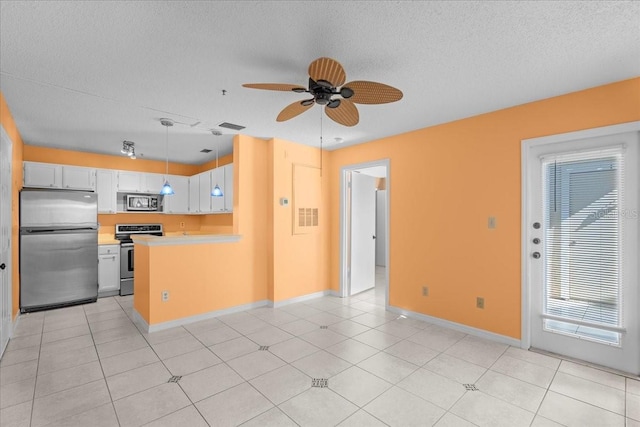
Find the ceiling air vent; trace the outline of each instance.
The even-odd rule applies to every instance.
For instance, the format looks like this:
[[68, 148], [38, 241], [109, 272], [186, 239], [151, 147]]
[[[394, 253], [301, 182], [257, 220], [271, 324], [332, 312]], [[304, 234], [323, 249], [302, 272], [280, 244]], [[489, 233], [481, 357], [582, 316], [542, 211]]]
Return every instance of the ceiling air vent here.
[[226, 122], [223, 122], [217, 125], [220, 127], [221, 127], [238, 131], [244, 129], [245, 127], [243, 126], [230, 123]]
[[210, 149], [205, 149], [207, 148], [203, 149], [199, 152], [204, 153], [209, 153], [213, 151]]

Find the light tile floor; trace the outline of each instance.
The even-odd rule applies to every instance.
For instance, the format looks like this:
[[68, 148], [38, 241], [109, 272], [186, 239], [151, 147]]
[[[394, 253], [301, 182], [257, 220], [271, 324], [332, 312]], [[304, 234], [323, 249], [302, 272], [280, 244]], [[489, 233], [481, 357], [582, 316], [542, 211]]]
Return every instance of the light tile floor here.
[[132, 322], [132, 297], [105, 297], [96, 303], [21, 316], [16, 332], [0, 364], [0, 426], [15, 426], [298, 426], [538, 426], [640, 426], [640, 381], [572, 362], [518, 349], [387, 312], [384, 308], [384, 285], [350, 298], [323, 297], [278, 308], [259, 308], [154, 333], [141, 333]]

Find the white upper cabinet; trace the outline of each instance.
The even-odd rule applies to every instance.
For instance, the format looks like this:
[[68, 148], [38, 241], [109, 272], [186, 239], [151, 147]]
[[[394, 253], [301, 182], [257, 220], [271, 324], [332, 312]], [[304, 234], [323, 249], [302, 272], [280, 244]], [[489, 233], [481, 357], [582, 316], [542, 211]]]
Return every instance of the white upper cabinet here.
[[105, 214], [115, 214], [117, 206], [116, 199], [117, 188], [116, 187], [116, 171], [108, 169], [98, 169], [96, 172], [96, 188], [98, 204], [98, 213]]
[[207, 171], [201, 173], [197, 175], [199, 180], [199, 213], [211, 213], [212, 209], [212, 202], [211, 191], [212, 187], [211, 178], [211, 171]]
[[25, 187], [57, 188], [62, 188], [62, 166], [55, 164], [31, 162], [23, 162], [23, 182]]
[[146, 173], [127, 171], [118, 171], [118, 183], [117, 188], [118, 192], [144, 193], [159, 194], [164, 182], [164, 174]]
[[142, 173], [138, 172], [128, 171], [118, 171], [117, 182], [117, 188], [118, 192], [141, 192], [142, 184]]
[[233, 162], [222, 167], [224, 170], [224, 212], [233, 212], [233, 197], [234, 192], [233, 177]]
[[142, 188], [141, 192], [149, 193], [154, 194], [159, 194], [164, 184], [165, 179], [165, 175], [161, 174], [149, 173], [143, 173], [142, 176], [142, 183], [141, 181]]
[[23, 163], [23, 183], [25, 187], [46, 188], [59, 188], [77, 190], [95, 191], [96, 181], [96, 174], [95, 169], [91, 168], [44, 163], [27, 161]]
[[195, 214], [199, 213], [199, 179], [198, 175], [194, 175], [189, 178], [189, 200], [188, 213]]
[[175, 195], [165, 195], [163, 199], [164, 201], [164, 208], [162, 212], [172, 214], [185, 214], [190, 212], [189, 207], [189, 196], [190, 190], [189, 177], [183, 176], [177, 176], [169, 176], [168, 180], [174, 191]]
[[211, 196], [211, 191], [209, 191], [209, 195], [211, 200], [211, 212], [216, 213], [224, 212], [225, 208], [224, 204], [225, 186], [225, 176], [223, 167], [212, 169], [211, 174], [211, 190], [217, 185], [219, 186], [223, 193], [223, 197], [219, 197]]
[[96, 169], [83, 167], [69, 166], [62, 166], [62, 188], [69, 189], [83, 190], [92, 191], [96, 191]]

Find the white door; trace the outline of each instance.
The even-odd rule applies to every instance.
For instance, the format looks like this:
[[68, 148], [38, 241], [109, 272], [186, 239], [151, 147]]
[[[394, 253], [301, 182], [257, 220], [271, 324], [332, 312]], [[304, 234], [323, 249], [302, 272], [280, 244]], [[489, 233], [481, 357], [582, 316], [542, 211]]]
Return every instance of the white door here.
[[376, 196], [376, 179], [371, 176], [354, 172], [351, 176], [351, 265], [350, 295], [375, 287], [375, 264]]
[[640, 374], [640, 327], [638, 321], [640, 302], [638, 278], [639, 147], [638, 132], [632, 132], [529, 147], [527, 165], [529, 190], [526, 198], [528, 223], [526, 227], [527, 269], [529, 281], [531, 346], [537, 348], [635, 374]]
[[11, 141], [5, 131], [4, 127], [0, 126], [0, 242], [0, 357], [1, 357], [8, 343], [12, 330], [12, 273], [11, 268], [12, 262], [11, 251], [12, 247], [11, 236], [12, 206], [12, 187], [11, 183], [12, 173], [12, 146]]

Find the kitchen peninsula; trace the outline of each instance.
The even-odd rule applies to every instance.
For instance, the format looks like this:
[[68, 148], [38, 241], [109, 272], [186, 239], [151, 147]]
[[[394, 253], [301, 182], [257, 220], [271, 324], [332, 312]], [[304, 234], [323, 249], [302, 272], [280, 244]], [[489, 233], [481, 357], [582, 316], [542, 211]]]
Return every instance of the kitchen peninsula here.
[[246, 294], [237, 283], [237, 268], [252, 268], [239, 262], [242, 258], [243, 236], [227, 234], [203, 234], [194, 232], [163, 236], [140, 235], [133, 237], [136, 255], [134, 305], [136, 320], [145, 329], [150, 332], [209, 318], [219, 314], [226, 309], [246, 304]]

